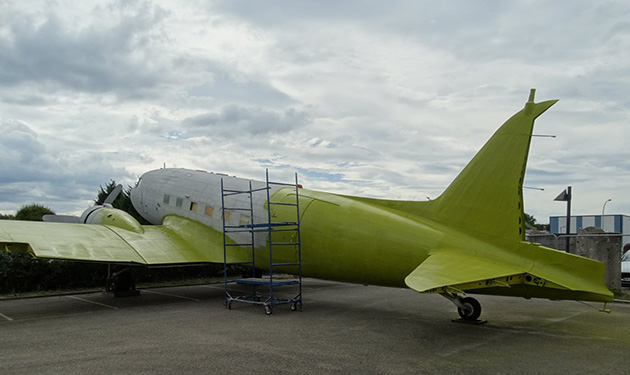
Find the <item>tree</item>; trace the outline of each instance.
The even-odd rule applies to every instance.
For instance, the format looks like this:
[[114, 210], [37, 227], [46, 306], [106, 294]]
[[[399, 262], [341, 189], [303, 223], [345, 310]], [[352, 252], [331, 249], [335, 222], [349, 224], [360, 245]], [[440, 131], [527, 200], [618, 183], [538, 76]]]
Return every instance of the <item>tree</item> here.
[[532, 215], [530, 215], [526, 213], [524, 213], [524, 219], [526, 226], [530, 229], [532, 229], [536, 227], [536, 218]]
[[549, 224], [538, 224], [536, 218], [532, 215], [530, 215], [526, 213], [524, 213], [524, 217], [526, 229], [528, 229], [549, 230]]
[[[94, 202], [95, 205], [102, 205], [105, 200], [116, 187], [117, 185], [115, 180], [110, 180], [110, 182], [105, 185], [105, 187], [101, 186], [96, 199]], [[120, 208], [123, 199], [124, 194], [119, 194], [118, 196], [112, 204], [114, 208]]]
[[0, 220], [15, 220], [15, 216], [13, 215], [8, 215], [0, 214]]
[[[131, 201], [130, 194], [131, 196], [131, 186], [129, 186], [121, 192], [112, 204], [112, 207], [119, 209], [126, 212], [136, 219], [140, 224], [145, 225], [149, 224], [147, 220], [142, 217], [136, 210]], [[102, 205], [105, 200], [109, 195], [113, 191], [117, 185], [115, 180], [110, 180], [110, 182], [104, 186], [106, 187], [101, 186], [99, 191], [97, 195], [97, 199], [93, 202], [97, 205]]]
[[36, 204], [32, 204], [30, 205], [26, 205], [19, 209], [16, 213], [15, 218], [16, 220], [31, 221], [43, 221], [42, 216], [49, 214], [55, 214], [51, 209], [42, 205]]

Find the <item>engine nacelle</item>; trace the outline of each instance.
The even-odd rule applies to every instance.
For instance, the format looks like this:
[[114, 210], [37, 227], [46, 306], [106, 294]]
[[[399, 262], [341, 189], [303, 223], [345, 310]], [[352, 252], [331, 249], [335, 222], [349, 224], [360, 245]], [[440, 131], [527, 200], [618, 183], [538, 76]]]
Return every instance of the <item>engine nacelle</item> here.
[[98, 224], [112, 226], [142, 234], [144, 233], [144, 230], [138, 221], [126, 212], [107, 205], [108, 206], [95, 206], [88, 209], [81, 215], [80, 222], [87, 224]]

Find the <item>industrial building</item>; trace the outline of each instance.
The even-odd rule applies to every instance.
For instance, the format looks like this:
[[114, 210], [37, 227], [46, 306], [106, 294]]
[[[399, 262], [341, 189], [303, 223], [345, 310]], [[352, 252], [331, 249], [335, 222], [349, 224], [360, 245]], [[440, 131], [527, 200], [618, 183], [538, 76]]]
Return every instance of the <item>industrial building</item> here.
[[[569, 233], [574, 234], [578, 233], [583, 229], [589, 227], [598, 227], [608, 233], [618, 233], [622, 235], [621, 246], [630, 242], [630, 216], [617, 214], [615, 215], [581, 215], [571, 216]], [[566, 233], [566, 216], [550, 216], [550, 233], [557, 235], [562, 235]]]

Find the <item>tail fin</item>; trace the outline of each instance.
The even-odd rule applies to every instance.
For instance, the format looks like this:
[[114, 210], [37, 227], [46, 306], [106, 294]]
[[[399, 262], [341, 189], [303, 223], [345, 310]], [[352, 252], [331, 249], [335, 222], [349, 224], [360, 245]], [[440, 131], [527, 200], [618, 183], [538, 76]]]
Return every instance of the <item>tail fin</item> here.
[[501, 238], [507, 240], [524, 240], [525, 233], [522, 188], [533, 128], [534, 120], [558, 101], [556, 100], [534, 103], [535, 89], [532, 89], [528, 101], [523, 109], [504, 123], [444, 192], [435, 202], [434, 219], [469, 232]]

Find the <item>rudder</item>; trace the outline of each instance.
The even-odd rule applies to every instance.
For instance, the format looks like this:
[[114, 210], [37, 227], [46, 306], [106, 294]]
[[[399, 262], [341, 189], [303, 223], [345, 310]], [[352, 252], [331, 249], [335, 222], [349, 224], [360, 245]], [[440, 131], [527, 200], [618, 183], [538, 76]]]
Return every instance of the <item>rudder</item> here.
[[523, 241], [525, 235], [522, 187], [532, 135], [534, 120], [558, 101], [556, 100], [534, 103], [535, 89], [532, 89], [528, 101], [523, 109], [514, 115], [503, 124], [436, 201], [435, 220], [471, 233], [470, 234], [496, 237], [512, 241]]

